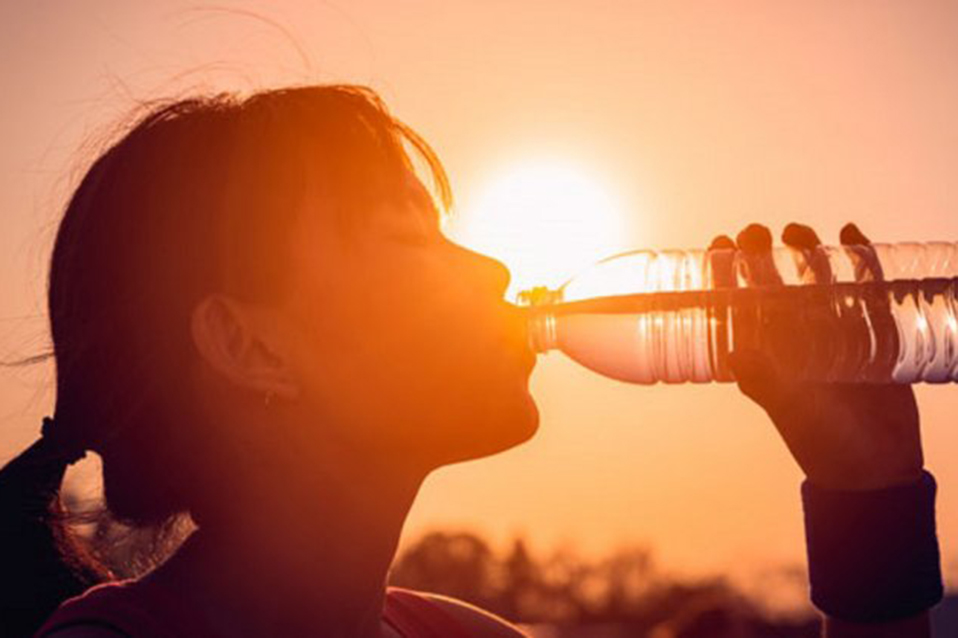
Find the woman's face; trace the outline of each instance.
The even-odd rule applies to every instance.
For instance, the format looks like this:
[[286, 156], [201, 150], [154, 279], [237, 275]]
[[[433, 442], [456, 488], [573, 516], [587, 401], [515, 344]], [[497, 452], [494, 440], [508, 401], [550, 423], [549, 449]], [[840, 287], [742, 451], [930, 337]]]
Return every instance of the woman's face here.
[[525, 325], [519, 310], [502, 298], [510, 276], [503, 264], [454, 244], [442, 235], [437, 218], [417, 180], [407, 201], [383, 205], [349, 232], [339, 229], [322, 213], [302, 214], [294, 233], [291, 293], [282, 310], [292, 326], [291, 355], [302, 391], [294, 407], [317, 433], [317, 445], [334, 445], [345, 453], [410, 461], [427, 468], [495, 453], [527, 440], [538, 427], [538, 411], [528, 391], [528, 380], [536, 358], [526, 345]]

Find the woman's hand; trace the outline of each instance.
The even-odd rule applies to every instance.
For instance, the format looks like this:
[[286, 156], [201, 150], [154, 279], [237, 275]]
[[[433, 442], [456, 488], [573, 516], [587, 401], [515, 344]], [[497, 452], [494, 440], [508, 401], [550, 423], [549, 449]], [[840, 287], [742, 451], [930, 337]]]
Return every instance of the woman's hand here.
[[[923, 464], [916, 400], [910, 385], [884, 384], [809, 383], [795, 379], [788, 369], [761, 352], [751, 350], [733, 352], [730, 363], [740, 390], [767, 412], [794, 457], [811, 483], [823, 488], [843, 490], [870, 490], [919, 481]], [[735, 242], [724, 236], [713, 241], [712, 247], [738, 247], [750, 259], [767, 262], [773, 243], [768, 228], [754, 224], [739, 233]], [[799, 250], [812, 250], [821, 243], [812, 228], [791, 223], [783, 233], [783, 242]], [[868, 241], [854, 225], [849, 224], [841, 231], [842, 244], [867, 245]], [[768, 272], [761, 268], [749, 268], [752, 273]], [[776, 281], [756, 281], [749, 284], [770, 284]], [[824, 276], [820, 270], [812, 276]]]

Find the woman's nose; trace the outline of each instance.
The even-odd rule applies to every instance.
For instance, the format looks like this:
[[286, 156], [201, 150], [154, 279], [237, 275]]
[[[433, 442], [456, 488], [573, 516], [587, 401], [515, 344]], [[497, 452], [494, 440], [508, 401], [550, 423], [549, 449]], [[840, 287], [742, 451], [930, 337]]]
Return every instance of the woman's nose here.
[[493, 291], [496, 296], [503, 297], [509, 285], [511, 278], [511, 274], [507, 267], [503, 263], [496, 259], [470, 250], [469, 252], [473, 257], [475, 261], [476, 277], [482, 284], [483, 289], [487, 288]]
[[503, 263], [491, 257], [486, 257], [490, 265], [492, 272], [491, 276], [495, 282], [494, 286], [498, 297], [503, 297], [507, 291], [511, 278], [511, 274], [507, 266]]

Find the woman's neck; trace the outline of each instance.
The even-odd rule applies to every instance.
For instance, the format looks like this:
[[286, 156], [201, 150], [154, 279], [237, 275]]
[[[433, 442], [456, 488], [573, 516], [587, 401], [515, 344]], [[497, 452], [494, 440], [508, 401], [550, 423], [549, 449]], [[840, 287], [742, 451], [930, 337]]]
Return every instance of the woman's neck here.
[[406, 478], [367, 475], [347, 481], [330, 481], [318, 488], [314, 485], [308, 493], [272, 495], [263, 507], [240, 496], [246, 505], [214, 523], [203, 523], [168, 562], [154, 572], [154, 580], [169, 582], [198, 605], [218, 633], [243, 638], [283, 635], [292, 638], [319, 635], [346, 638], [382, 638], [381, 622], [386, 579], [406, 517], [424, 477]]

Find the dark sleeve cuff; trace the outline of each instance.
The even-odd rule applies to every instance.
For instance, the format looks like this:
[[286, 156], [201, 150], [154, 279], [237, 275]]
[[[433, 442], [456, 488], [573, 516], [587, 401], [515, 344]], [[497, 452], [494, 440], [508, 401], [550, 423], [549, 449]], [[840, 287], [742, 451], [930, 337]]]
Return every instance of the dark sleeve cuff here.
[[802, 486], [809, 573], [812, 601], [823, 613], [841, 620], [860, 623], [883, 622], [910, 617], [928, 609], [940, 601], [943, 593], [934, 511], [936, 484], [932, 475], [925, 470], [917, 483], [867, 491], [847, 491], [823, 489], [806, 480]]

